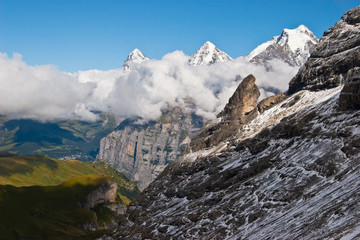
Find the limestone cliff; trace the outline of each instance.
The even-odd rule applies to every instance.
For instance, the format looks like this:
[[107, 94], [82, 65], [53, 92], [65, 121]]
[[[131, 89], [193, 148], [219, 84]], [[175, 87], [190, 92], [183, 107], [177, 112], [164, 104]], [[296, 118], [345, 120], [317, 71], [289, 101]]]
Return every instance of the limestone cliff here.
[[178, 158], [190, 142], [190, 137], [199, 130], [202, 124], [202, 119], [193, 113], [184, 111], [181, 107], [169, 107], [163, 114], [158, 121], [152, 121], [141, 124], [139, 119], [125, 119], [117, 128], [117, 129], [101, 140], [100, 149], [98, 158], [117, 170], [122, 172], [135, 182], [141, 191], [159, 175], [170, 162]]

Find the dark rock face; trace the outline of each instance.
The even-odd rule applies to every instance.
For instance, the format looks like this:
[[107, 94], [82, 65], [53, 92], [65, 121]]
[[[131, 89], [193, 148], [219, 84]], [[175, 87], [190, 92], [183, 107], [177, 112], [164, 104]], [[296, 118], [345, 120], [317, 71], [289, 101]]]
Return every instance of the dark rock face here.
[[241, 82], [233, 95], [229, 100], [223, 111], [218, 114], [218, 118], [222, 117], [219, 123], [212, 125], [205, 125], [199, 134], [193, 138], [189, 146], [185, 152], [187, 153], [214, 146], [234, 134], [240, 126], [255, 118], [258, 114], [256, 104], [260, 94], [259, 90], [255, 83], [255, 78], [253, 75], [249, 75]]
[[360, 108], [360, 67], [357, 67], [355, 70], [348, 73], [349, 76], [347, 78], [348, 80], [343, 89], [341, 92], [339, 100], [339, 110], [343, 111], [350, 110], [359, 110]]
[[349, 11], [332, 27], [327, 31], [324, 34], [316, 48], [311, 54], [303, 69], [301, 69], [295, 77], [290, 81], [289, 86], [288, 94], [292, 94], [303, 89], [315, 91], [336, 87], [349, 81], [347, 74], [351, 69], [360, 66], [360, 6]]
[[261, 114], [265, 111], [269, 109], [275, 105], [281, 102], [288, 97], [283, 93], [279, 93], [279, 94], [272, 96], [269, 97], [260, 101], [258, 105], [257, 106], [259, 113]]

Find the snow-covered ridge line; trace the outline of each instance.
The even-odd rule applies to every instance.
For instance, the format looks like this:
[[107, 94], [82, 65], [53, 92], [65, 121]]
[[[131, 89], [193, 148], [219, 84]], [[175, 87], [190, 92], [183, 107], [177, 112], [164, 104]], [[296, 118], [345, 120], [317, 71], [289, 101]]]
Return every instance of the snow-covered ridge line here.
[[263, 63], [272, 59], [277, 58], [282, 59], [286, 62], [292, 66], [300, 66], [304, 64], [307, 59], [310, 55], [312, 51], [319, 41], [313, 33], [304, 25], [300, 25], [300, 26], [294, 29], [287, 29], [285, 28], [279, 36], [274, 36], [271, 40], [261, 44], [257, 47], [245, 57], [245, 60], [258, 63]]
[[[339, 87], [331, 89], [315, 92], [304, 90], [297, 93], [293, 95], [266, 111], [238, 130], [238, 132], [235, 137], [234, 137], [236, 141], [242, 141], [249, 138], [253, 137], [264, 129], [275, 125], [279, 123], [282, 119], [298, 112], [307, 108], [311, 108], [337, 95], [337, 97], [344, 86], [339, 86]], [[218, 154], [227, 147], [229, 142], [223, 142], [209, 149], [205, 149], [185, 155], [178, 159], [178, 163], [187, 162], [194, 162], [197, 158], [209, 156], [214, 156]], [[207, 128], [220, 121], [216, 119], [206, 125]]]

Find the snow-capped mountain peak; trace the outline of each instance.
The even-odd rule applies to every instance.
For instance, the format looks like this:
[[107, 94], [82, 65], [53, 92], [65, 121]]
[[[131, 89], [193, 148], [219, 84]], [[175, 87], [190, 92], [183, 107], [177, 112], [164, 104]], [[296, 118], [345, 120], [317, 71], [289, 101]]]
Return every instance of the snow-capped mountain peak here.
[[281, 35], [277, 40], [277, 44], [281, 46], [285, 46], [287, 44], [292, 52], [294, 53], [299, 50], [303, 52], [304, 51], [306, 51], [305, 46], [306, 48], [307, 43], [310, 42], [314, 44], [318, 44], [318, 40], [315, 36], [306, 26], [302, 25], [301, 24], [298, 28], [294, 29], [284, 29]]
[[123, 65], [124, 69], [128, 69], [132, 68], [129, 66], [132, 65], [134, 63], [141, 63], [147, 60], [149, 60], [139, 49], [135, 48], [128, 56]]
[[311, 51], [314, 49], [318, 42], [318, 40], [314, 34], [304, 25], [300, 25], [300, 26], [294, 29], [284, 29], [281, 35], [277, 36], [274, 36], [271, 40], [260, 45], [256, 48], [249, 54], [245, 57], [249, 61], [259, 63], [264, 63], [275, 58], [281, 59], [288, 63], [289, 65], [294, 66], [302, 66], [310, 55]]
[[218, 49], [214, 44], [209, 41], [208, 41], [202, 45], [198, 51], [191, 56], [188, 63], [195, 66], [200, 65], [210, 65], [218, 62], [222, 62], [227, 61], [232, 59], [231, 57], [224, 52]]

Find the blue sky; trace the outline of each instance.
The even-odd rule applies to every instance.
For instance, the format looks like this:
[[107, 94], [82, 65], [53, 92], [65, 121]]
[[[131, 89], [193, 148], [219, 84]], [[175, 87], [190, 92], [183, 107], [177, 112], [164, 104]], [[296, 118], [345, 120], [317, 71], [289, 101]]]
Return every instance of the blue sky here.
[[177, 50], [181, 50], [188, 55], [192, 55], [206, 40], [210, 41], [234, 58], [245, 55], [262, 43], [281, 33], [282, 28], [294, 28], [301, 24], [306, 25], [318, 38], [342, 16], [344, 12], [358, 5], [360, 1], [350, 0], [279, 0], [275, 1], [247, 0], [140, 0], [33, 0], [0, 0], [0, 52], [10, 55], [15, 52], [22, 54], [24, 61], [31, 65], [53, 64], [63, 71], [74, 72], [78, 70], [97, 69], [110, 69], [120, 67], [127, 56], [134, 48], [138, 48], [150, 58], [160, 59], [164, 54]]

